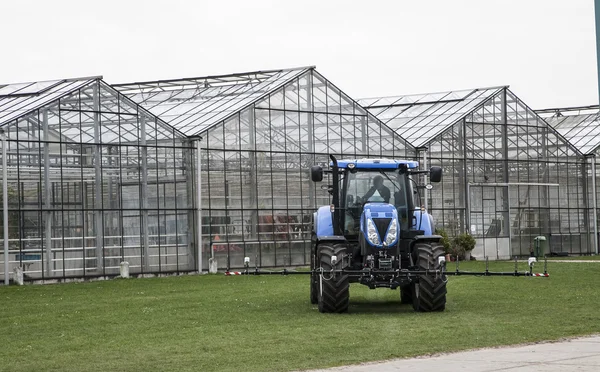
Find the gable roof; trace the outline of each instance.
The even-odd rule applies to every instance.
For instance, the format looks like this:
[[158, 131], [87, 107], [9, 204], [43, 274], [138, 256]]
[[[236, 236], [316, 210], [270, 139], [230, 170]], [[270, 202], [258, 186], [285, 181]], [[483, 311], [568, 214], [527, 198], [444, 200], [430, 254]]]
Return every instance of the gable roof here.
[[263, 71], [226, 75], [155, 81], [111, 85], [116, 89], [187, 136], [196, 136], [261, 98], [314, 67], [303, 67], [299, 68]]
[[[23, 83], [0, 85], [0, 126], [9, 125], [16, 120], [27, 117], [31, 120], [41, 120], [30, 116], [38, 110], [51, 106], [55, 116], [60, 113], [61, 120], [49, 120], [48, 127], [49, 133], [67, 143], [71, 142], [90, 143], [99, 140], [95, 137], [93, 125], [72, 125], [76, 123], [93, 122], [92, 116], [95, 111], [100, 115], [101, 125], [101, 143], [111, 143], [118, 140], [122, 143], [138, 140], [137, 127], [131, 122], [131, 118], [138, 121], [140, 114], [155, 124], [147, 137], [150, 141], [174, 137], [185, 138], [186, 136], [103, 81], [101, 76], [91, 77], [55, 80], [29, 83]], [[94, 88], [98, 89], [98, 112], [92, 105], [93, 97], [90, 92], [85, 91]]]
[[1, 126], [41, 107], [48, 104], [57, 99], [69, 94], [74, 91], [87, 85], [95, 80], [103, 78], [101, 76], [93, 77], [35, 82], [0, 85], [0, 126]]
[[483, 88], [433, 93], [361, 99], [357, 101], [396, 132], [416, 147], [423, 146], [450, 127], [485, 101], [501, 91], [505, 86]]
[[600, 146], [600, 106], [589, 106], [536, 110], [536, 113], [542, 117], [547, 123], [553, 127], [574, 146], [584, 154], [590, 154], [596, 151]]

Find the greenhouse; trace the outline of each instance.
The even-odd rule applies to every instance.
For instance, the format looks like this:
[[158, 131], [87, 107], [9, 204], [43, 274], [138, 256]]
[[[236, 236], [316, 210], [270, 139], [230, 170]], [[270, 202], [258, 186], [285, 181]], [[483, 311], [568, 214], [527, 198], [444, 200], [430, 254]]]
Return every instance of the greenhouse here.
[[97, 77], [83, 79], [51, 81], [29, 84], [14, 84], [0, 88], [0, 122], [3, 133], [3, 185], [7, 185], [9, 270], [20, 265], [29, 279], [98, 276], [119, 273], [119, 263], [126, 259], [136, 271], [144, 272], [194, 269], [194, 224], [193, 159], [194, 151], [187, 137], [126, 97]]
[[[525, 104], [506, 86], [418, 95], [364, 99], [358, 102], [418, 149], [420, 160], [426, 164], [439, 165], [444, 168], [444, 177], [440, 186], [433, 189], [426, 199], [426, 205], [435, 217], [438, 227], [445, 229], [451, 236], [466, 231], [474, 235], [478, 243], [472, 254], [478, 258], [487, 257], [505, 259], [514, 256], [527, 256], [533, 248], [535, 236], [543, 236], [548, 242], [546, 253], [590, 254], [596, 252], [593, 218], [595, 210], [592, 198], [595, 181], [591, 175], [594, 164], [586, 158], [588, 148], [574, 146], [576, 136], [567, 136], [559, 127], [555, 128]], [[593, 137], [589, 129], [584, 136]]]
[[507, 86], [428, 94], [354, 100], [311, 67], [111, 85], [98, 77], [0, 85], [0, 127], [2, 138], [2, 198], [2, 241], [8, 254], [0, 248], [0, 279], [22, 267], [27, 280], [58, 280], [118, 276], [121, 262], [128, 262], [132, 275], [207, 271], [209, 258], [215, 258], [220, 269], [243, 267], [244, 257], [250, 257], [252, 266], [273, 267], [308, 265], [309, 261], [312, 215], [317, 206], [330, 204], [328, 191], [309, 181], [308, 169], [315, 164], [327, 165], [329, 154], [348, 158], [390, 157], [420, 160], [423, 166], [440, 165], [445, 169], [443, 181], [425, 194], [424, 205], [451, 236], [466, 231], [477, 237], [476, 257], [504, 258], [528, 255], [536, 236], [546, 236], [549, 253], [591, 254], [597, 250], [595, 155], [600, 144], [597, 122], [598, 108], [532, 111]]
[[261, 267], [307, 264], [310, 247], [310, 222], [316, 205], [329, 204], [327, 191], [308, 181], [307, 168], [316, 163], [327, 164], [329, 152], [348, 157], [416, 157], [414, 148], [311, 67], [295, 69], [267, 71], [221, 76], [109, 85], [101, 77], [0, 86], [0, 125], [6, 138], [2, 141], [6, 173], [2, 180], [8, 190], [8, 256], [2, 254], [2, 275], [17, 266], [23, 268], [26, 278], [45, 280], [118, 275], [120, 262], [128, 261], [132, 273], [188, 272], [208, 269], [207, 257], [214, 256], [222, 267], [239, 267], [246, 256]]

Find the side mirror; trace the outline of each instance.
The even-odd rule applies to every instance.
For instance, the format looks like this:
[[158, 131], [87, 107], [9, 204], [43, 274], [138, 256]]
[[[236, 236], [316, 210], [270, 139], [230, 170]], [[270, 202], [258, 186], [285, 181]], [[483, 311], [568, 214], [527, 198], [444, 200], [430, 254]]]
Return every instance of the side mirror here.
[[321, 182], [323, 178], [323, 170], [321, 166], [315, 165], [316, 166], [312, 166], [310, 170], [312, 182]]
[[440, 182], [442, 178], [442, 168], [438, 166], [434, 166], [430, 168], [430, 178], [429, 176], [430, 182]]

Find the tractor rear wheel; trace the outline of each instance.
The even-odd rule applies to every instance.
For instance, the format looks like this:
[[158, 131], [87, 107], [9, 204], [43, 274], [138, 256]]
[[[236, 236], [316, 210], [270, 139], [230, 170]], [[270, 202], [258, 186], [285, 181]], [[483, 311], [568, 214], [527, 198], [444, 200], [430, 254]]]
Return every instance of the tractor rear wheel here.
[[[419, 275], [419, 282], [412, 284], [412, 298], [414, 310], [422, 312], [444, 311], [446, 302], [446, 276], [433, 274], [427, 275]], [[441, 270], [442, 266], [439, 261], [439, 257], [444, 256], [444, 247], [438, 243], [423, 243], [415, 243], [413, 254], [413, 258], [415, 263], [421, 271], [428, 270]]]
[[[342, 244], [322, 244], [318, 246], [317, 257], [317, 262], [322, 270], [318, 275], [318, 308], [321, 313], [342, 313], [348, 311], [349, 301], [349, 279], [348, 274], [344, 274], [340, 272], [332, 273], [332, 269], [338, 271], [343, 270], [347, 268], [348, 259], [346, 251], [346, 246]], [[334, 255], [336, 258], [336, 262], [332, 263]]]

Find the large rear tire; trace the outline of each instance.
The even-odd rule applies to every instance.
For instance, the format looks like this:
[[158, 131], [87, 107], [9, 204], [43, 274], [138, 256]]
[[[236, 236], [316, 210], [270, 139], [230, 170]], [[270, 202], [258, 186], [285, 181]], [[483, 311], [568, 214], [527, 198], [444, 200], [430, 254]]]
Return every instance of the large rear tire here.
[[[433, 274], [429, 275], [419, 275], [419, 282], [412, 285], [412, 295], [413, 307], [415, 311], [423, 312], [444, 311], [446, 302], [446, 284], [447, 280], [445, 275], [438, 275]], [[424, 243], [416, 243], [413, 252], [413, 259], [421, 271], [428, 270], [441, 270], [442, 268], [439, 262], [439, 257], [444, 256], [444, 247], [438, 243]]]
[[[342, 274], [341, 272], [331, 273], [332, 269], [339, 271], [346, 269], [348, 264], [348, 259], [345, 245], [339, 244], [321, 244], [318, 248], [317, 256], [318, 262], [322, 271], [318, 276], [318, 308], [321, 313], [342, 313], [348, 311], [349, 301], [349, 278], [347, 274]], [[337, 260], [335, 264], [331, 263], [334, 255]]]

